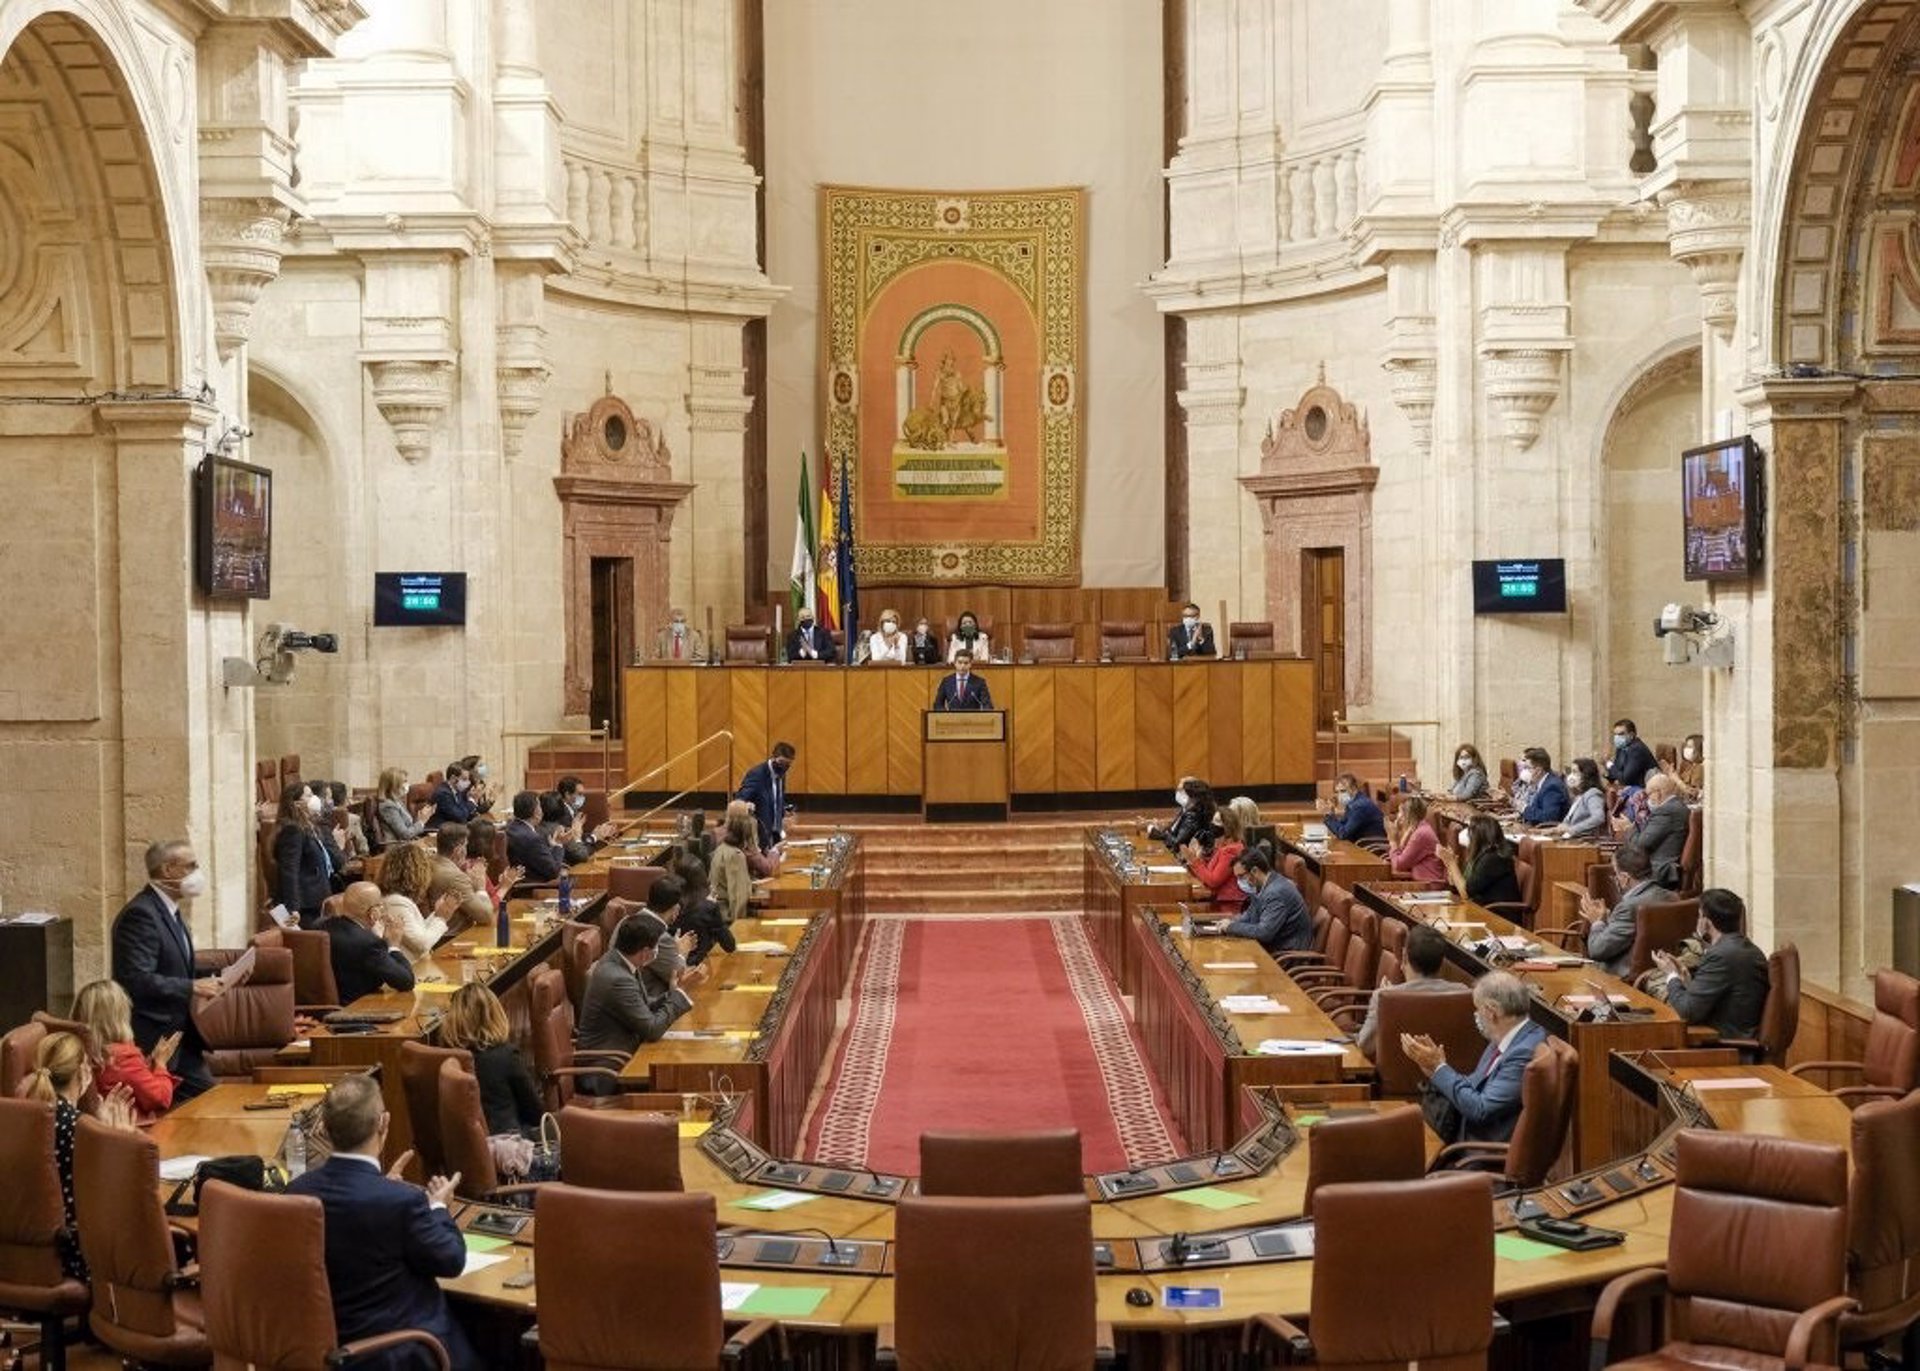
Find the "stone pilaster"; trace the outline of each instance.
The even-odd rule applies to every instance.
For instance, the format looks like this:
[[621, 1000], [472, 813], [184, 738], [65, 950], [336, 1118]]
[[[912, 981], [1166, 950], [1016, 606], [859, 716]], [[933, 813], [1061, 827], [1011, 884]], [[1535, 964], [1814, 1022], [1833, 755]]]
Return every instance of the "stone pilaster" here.
[[[1186, 423], [1189, 491], [1188, 548], [1189, 594], [1210, 613], [1223, 598], [1236, 617], [1257, 620], [1256, 606], [1264, 610], [1263, 552], [1255, 503], [1242, 491], [1241, 424], [1246, 397], [1240, 352], [1240, 321], [1236, 314], [1222, 311], [1191, 315], [1187, 321], [1187, 357], [1182, 387], [1175, 393]], [[1252, 574], [1248, 575], [1249, 544]]]
[[1737, 314], [1741, 267], [1751, 234], [1752, 185], [1748, 180], [1705, 182], [1680, 182], [1658, 193], [1658, 201], [1667, 212], [1670, 250], [1675, 260], [1687, 267], [1700, 291], [1702, 320], [1724, 344], [1731, 342]]
[[746, 608], [744, 571], [740, 554], [744, 538], [744, 446], [746, 422], [756, 400], [745, 392], [741, 322], [735, 318], [693, 318], [686, 404], [690, 430], [687, 478], [694, 484], [682, 537], [674, 541], [688, 555], [674, 558], [673, 602], [712, 609], [716, 627], [732, 621]]

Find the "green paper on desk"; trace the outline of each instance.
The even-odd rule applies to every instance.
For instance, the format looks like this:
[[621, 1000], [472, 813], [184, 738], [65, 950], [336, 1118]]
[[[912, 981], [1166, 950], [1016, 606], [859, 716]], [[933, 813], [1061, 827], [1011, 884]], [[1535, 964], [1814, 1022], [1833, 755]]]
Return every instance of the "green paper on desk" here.
[[767, 1212], [775, 1212], [807, 1203], [819, 1198], [817, 1194], [791, 1191], [771, 1190], [733, 1201], [731, 1207]]
[[1211, 1210], [1224, 1210], [1253, 1204], [1257, 1201], [1251, 1197], [1210, 1186], [1204, 1186], [1171, 1194], [1167, 1198]]
[[511, 1246], [510, 1240], [504, 1238], [473, 1234], [469, 1232], [462, 1235], [468, 1252], [483, 1254], [490, 1253]]
[[731, 1312], [762, 1317], [795, 1318], [811, 1316], [830, 1293], [825, 1287], [784, 1287], [763, 1284]]
[[1322, 1113], [1310, 1113], [1296, 1116], [1293, 1121], [1296, 1126], [1302, 1128], [1309, 1127], [1325, 1120], [1327, 1116]]
[[1524, 1262], [1544, 1259], [1562, 1255], [1568, 1250], [1510, 1233], [1502, 1233], [1495, 1236], [1496, 1257], [1504, 1260]]

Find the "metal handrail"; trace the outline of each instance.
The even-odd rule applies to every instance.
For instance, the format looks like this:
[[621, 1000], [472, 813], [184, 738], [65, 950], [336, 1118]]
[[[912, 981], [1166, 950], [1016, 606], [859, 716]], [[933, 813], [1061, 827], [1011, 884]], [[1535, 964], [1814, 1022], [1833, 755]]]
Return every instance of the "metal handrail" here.
[[[618, 790], [610, 793], [607, 797], [609, 804], [621, 798], [647, 780], [667, 770], [680, 761], [716, 741], [723, 739], [731, 742], [734, 736], [731, 730], [722, 729], [690, 746], [666, 761], [633, 779]], [[701, 780], [708, 779], [704, 775]]]
[[603, 785], [609, 775], [610, 759], [611, 720], [604, 720], [598, 726], [583, 730], [509, 730], [502, 733], [502, 740], [522, 738], [567, 738], [580, 737], [600, 740], [602, 755], [601, 776]]
[[[1333, 717], [1333, 735], [1334, 751], [1333, 768], [1336, 779], [1341, 773], [1340, 739], [1343, 732], [1364, 728], [1385, 728], [1387, 738], [1387, 772], [1390, 779], [1393, 773], [1393, 760], [1394, 728], [1431, 727], [1437, 730], [1442, 726], [1442, 721], [1428, 719], [1372, 720], [1352, 721], [1337, 713]], [[1411, 743], [1408, 760], [1412, 761]]]
[[692, 785], [683, 789], [632, 820], [621, 821], [622, 832], [637, 825], [643, 825], [656, 814], [671, 807], [678, 801], [698, 791], [704, 783], [716, 776], [724, 776], [729, 771], [730, 763], [725, 763], [696, 778]]

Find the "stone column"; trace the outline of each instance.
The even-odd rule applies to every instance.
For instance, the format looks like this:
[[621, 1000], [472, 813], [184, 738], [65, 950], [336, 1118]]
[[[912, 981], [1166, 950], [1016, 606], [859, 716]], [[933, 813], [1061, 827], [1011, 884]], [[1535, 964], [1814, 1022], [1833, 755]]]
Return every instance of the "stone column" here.
[[685, 478], [695, 484], [676, 546], [672, 599], [676, 603], [713, 610], [716, 631], [747, 609], [741, 553], [744, 537], [744, 433], [755, 399], [744, 393], [745, 369], [741, 362], [742, 323], [737, 318], [692, 316], [687, 401], [690, 431]]
[[1189, 500], [1188, 540], [1189, 596], [1205, 607], [1226, 599], [1233, 617], [1252, 621], [1265, 617], [1264, 550], [1256, 502], [1243, 491], [1237, 478], [1251, 470], [1242, 468], [1241, 426], [1244, 401], [1238, 315], [1228, 311], [1212, 311], [1187, 315], [1187, 359], [1183, 386], [1176, 394], [1187, 424]]

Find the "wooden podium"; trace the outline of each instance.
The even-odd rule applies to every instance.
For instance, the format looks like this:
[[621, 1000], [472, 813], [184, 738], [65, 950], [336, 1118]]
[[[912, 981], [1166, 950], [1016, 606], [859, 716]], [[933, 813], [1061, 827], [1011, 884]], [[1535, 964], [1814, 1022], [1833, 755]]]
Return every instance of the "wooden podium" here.
[[923, 716], [924, 770], [921, 809], [926, 820], [981, 818], [990, 810], [1002, 821], [1007, 817], [1010, 797], [1006, 717], [1003, 710], [947, 711], [927, 710]]

